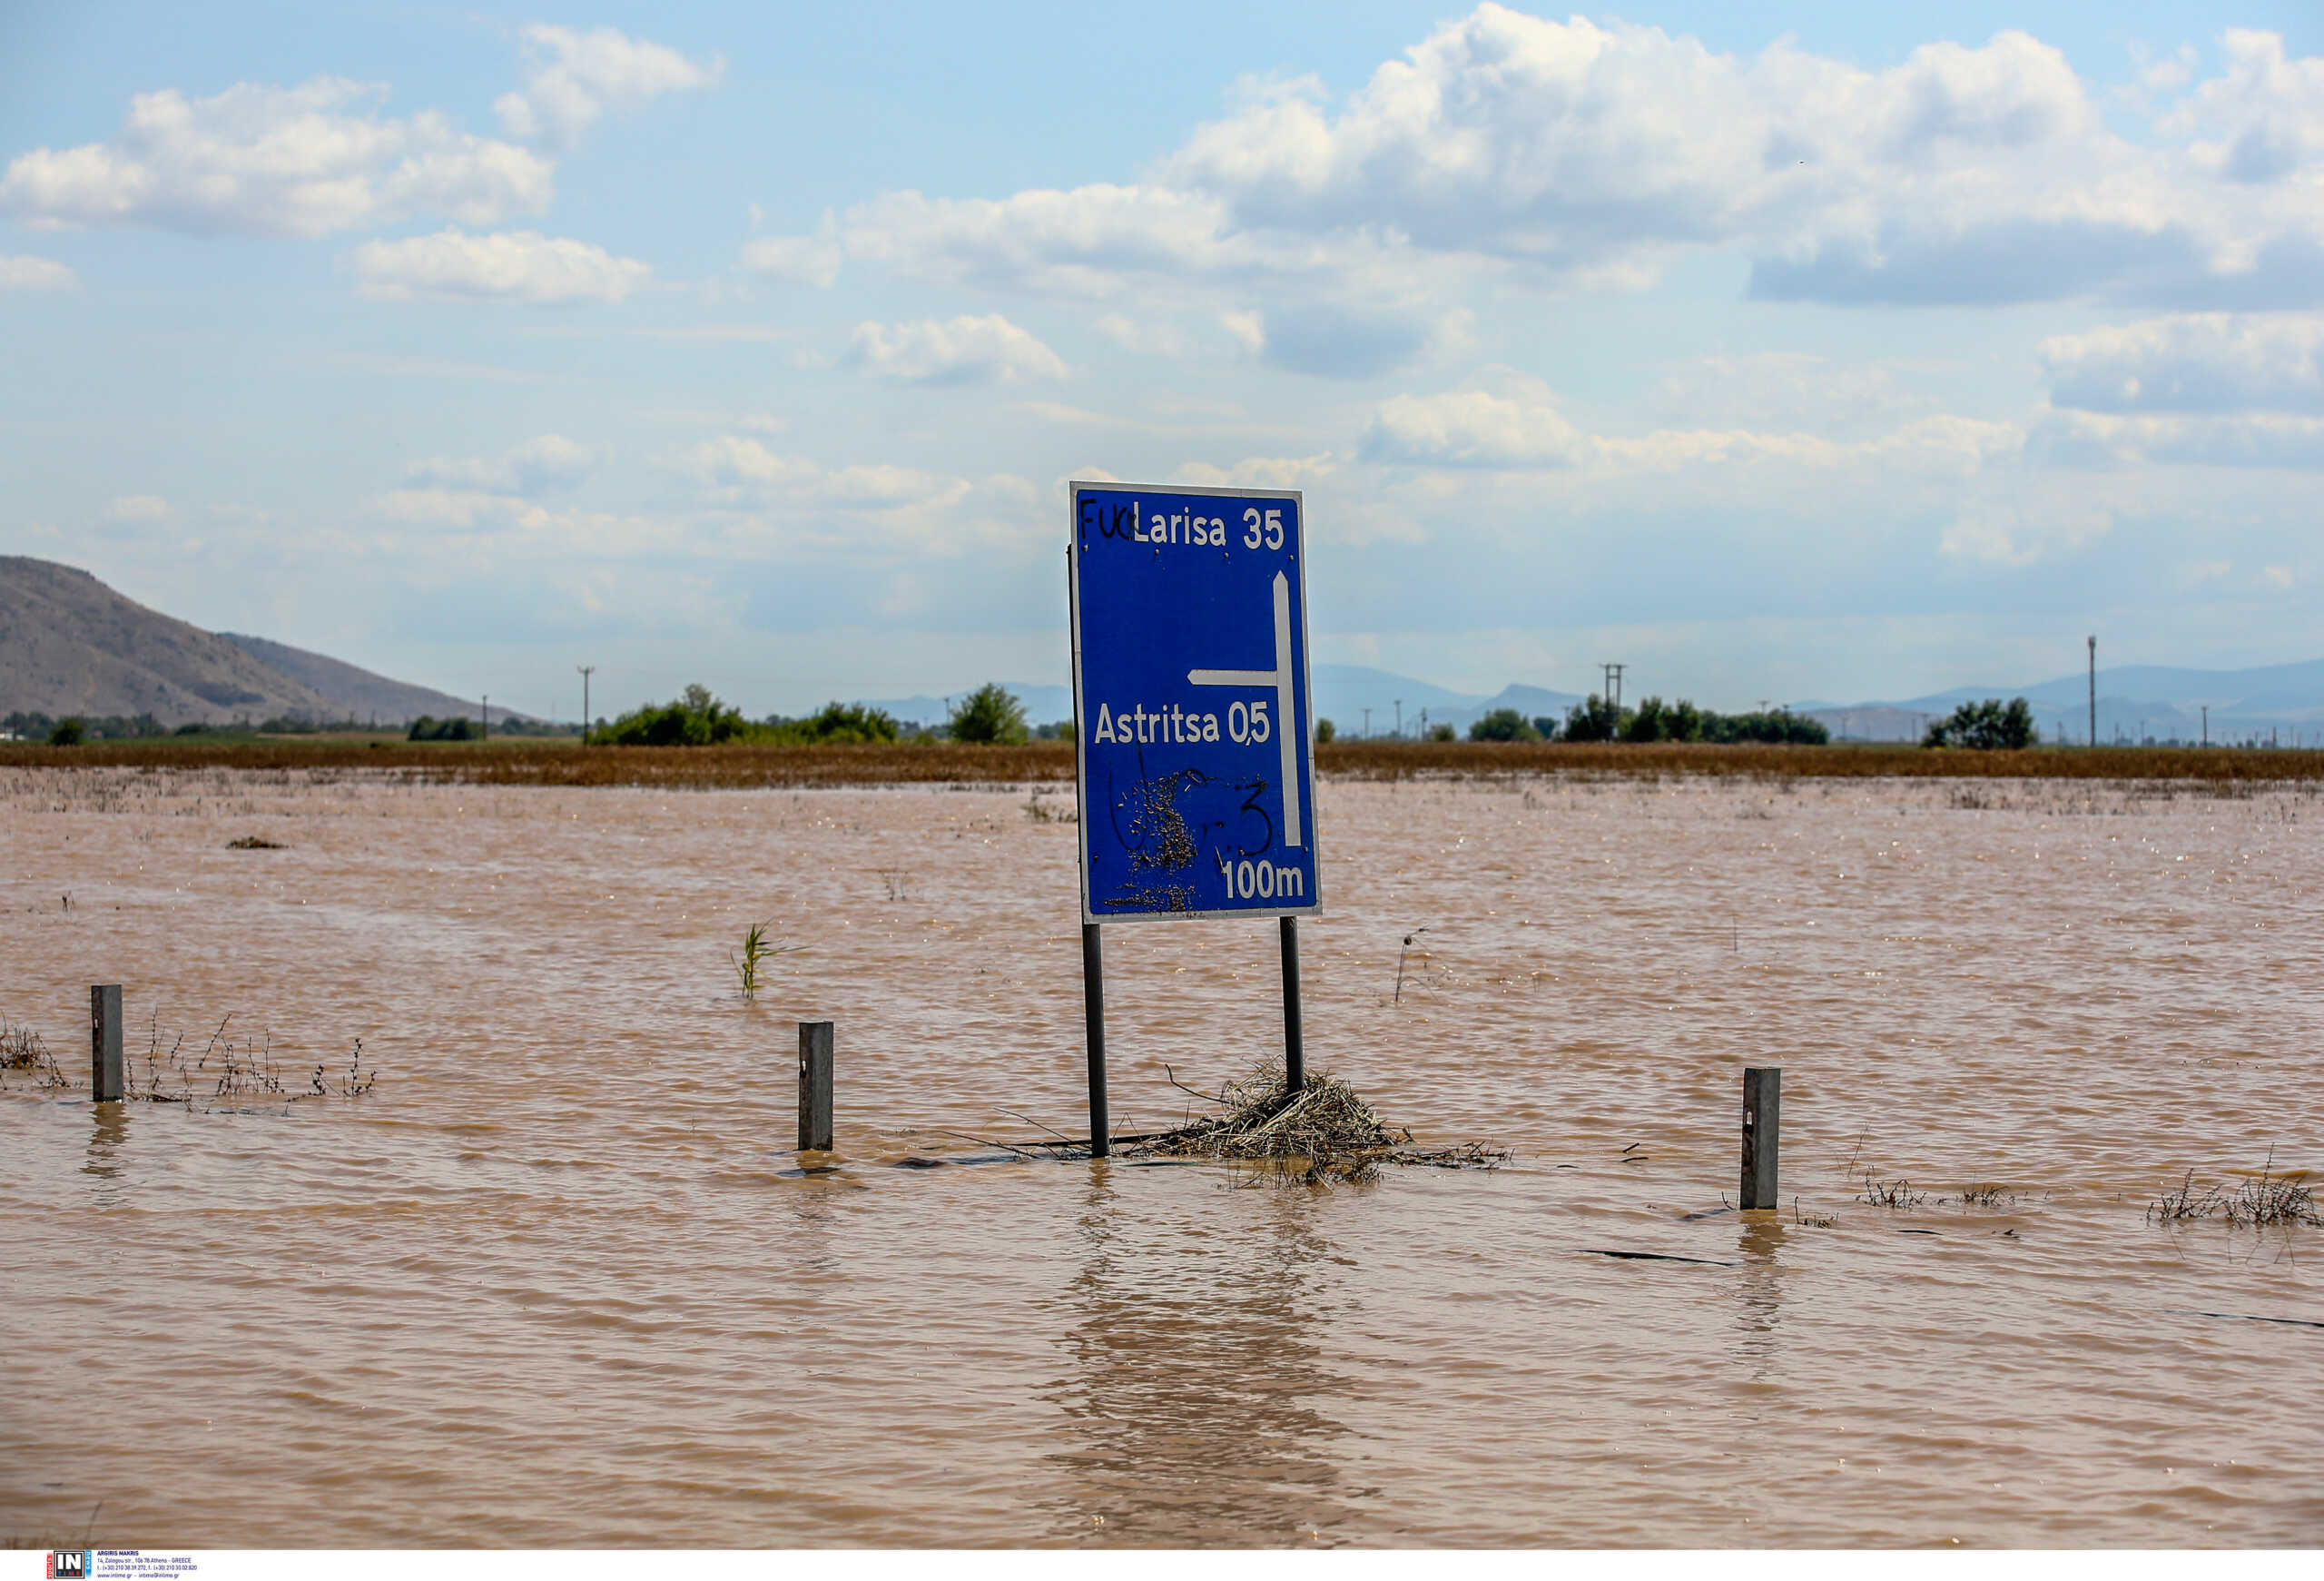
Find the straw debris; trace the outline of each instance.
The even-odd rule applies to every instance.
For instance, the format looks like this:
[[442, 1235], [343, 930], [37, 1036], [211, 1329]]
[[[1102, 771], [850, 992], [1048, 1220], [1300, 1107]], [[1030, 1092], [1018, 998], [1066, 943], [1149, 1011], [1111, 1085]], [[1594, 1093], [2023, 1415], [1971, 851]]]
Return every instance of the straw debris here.
[[1290, 1091], [1282, 1073], [1263, 1068], [1240, 1081], [1226, 1082], [1215, 1096], [1173, 1082], [1224, 1112], [1190, 1122], [1175, 1131], [1138, 1140], [1133, 1153], [1265, 1164], [1311, 1184], [1374, 1180], [1383, 1164], [1491, 1169], [1510, 1158], [1510, 1150], [1476, 1142], [1435, 1149], [1414, 1146], [1410, 1131], [1386, 1125], [1348, 1083], [1325, 1072], [1314, 1073], [1298, 1092]]

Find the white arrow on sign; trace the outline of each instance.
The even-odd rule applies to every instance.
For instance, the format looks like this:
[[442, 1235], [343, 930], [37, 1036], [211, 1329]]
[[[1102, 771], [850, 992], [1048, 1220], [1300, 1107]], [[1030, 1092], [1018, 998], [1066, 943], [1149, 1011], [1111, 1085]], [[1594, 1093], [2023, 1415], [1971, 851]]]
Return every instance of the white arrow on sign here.
[[1275, 667], [1271, 670], [1190, 669], [1187, 677], [1195, 686], [1270, 687], [1275, 689], [1284, 795], [1283, 843], [1287, 848], [1303, 846], [1296, 772], [1295, 732], [1299, 729], [1294, 697], [1289, 587], [1285, 574], [1278, 570], [1273, 581]]

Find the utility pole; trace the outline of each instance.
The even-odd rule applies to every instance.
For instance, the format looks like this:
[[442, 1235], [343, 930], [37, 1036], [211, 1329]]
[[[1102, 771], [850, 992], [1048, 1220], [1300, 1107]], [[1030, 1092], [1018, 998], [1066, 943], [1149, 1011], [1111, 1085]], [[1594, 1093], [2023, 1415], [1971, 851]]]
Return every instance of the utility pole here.
[[1402, 736], [1401, 715], [1401, 699], [1393, 699], [1396, 721], [1395, 729], [1395, 734], [1400, 739]]
[[2208, 705], [2201, 705], [2202, 727], [2201, 745], [2208, 747]]
[[1363, 734], [1364, 737], [1368, 739], [1370, 736], [1369, 722], [1369, 716], [1372, 710], [1368, 707], [1364, 707], [1361, 709], [1364, 719], [1364, 727]]
[[480, 726], [483, 739], [488, 739], [489, 734], [488, 706], [488, 694], [482, 696], [480, 706]]
[[2095, 636], [2092, 635], [2087, 639], [2089, 660], [2089, 740], [2093, 748], [2097, 744], [2096, 735], [2094, 661], [2095, 656]]
[[591, 726], [589, 695], [590, 678], [596, 667], [592, 665], [576, 666], [584, 681], [584, 706], [582, 716], [582, 727], [585, 739]]
[[1605, 676], [1603, 695], [1612, 708], [1615, 717], [1620, 719], [1621, 680], [1626, 665], [1618, 663], [1600, 664]]

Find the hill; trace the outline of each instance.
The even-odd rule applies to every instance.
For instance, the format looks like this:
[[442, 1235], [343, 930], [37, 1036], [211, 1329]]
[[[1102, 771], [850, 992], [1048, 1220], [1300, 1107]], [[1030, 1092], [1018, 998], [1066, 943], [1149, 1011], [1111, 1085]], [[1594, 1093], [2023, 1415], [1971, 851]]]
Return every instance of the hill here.
[[0, 708], [60, 716], [152, 715], [166, 725], [302, 714], [319, 716], [331, 710], [327, 697], [220, 637], [137, 604], [79, 568], [25, 557], [0, 557]]
[[[139, 604], [78, 568], [31, 558], [0, 556], [0, 713], [18, 711], [56, 716], [151, 716], [165, 726], [298, 717], [318, 721], [353, 718], [399, 724], [420, 715], [472, 715], [475, 704], [436, 690], [399, 682], [331, 658], [260, 637], [212, 633]], [[493, 709], [495, 721], [513, 716], [506, 709]]]
[[[261, 637], [222, 632], [222, 638], [326, 698], [333, 716], [400, 723], [423, 716], [474, 717], [478, 712], [477, 700], [458, 697], [429, 687], [398, 681], [325, 656]], [[494, 723], [524, 716], [493, 706], [488, 714]]]

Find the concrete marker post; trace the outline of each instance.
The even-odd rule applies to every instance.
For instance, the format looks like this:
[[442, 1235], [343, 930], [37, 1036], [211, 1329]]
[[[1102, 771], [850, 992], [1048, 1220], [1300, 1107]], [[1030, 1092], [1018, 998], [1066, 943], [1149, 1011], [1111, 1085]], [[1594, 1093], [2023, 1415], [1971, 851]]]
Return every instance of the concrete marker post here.
[[832, 1151], [833, 1147], [833, 1093], [834, 1023], [827, 1022], [799, 1022], [799, 1073], [796, 1151]]
[[92, 1101], [96, 1102], [119, 1102], [124, 1098], [124, 1070], [123, 1028], [123, 990], [120, 984], [93, 985], [90, 990], [92, 1051]]
[[1743, 1079], [1743, 1119], [1739, 1207], [1744, 1210], [1773, 1209], [1778, 1206], [1778, 1161], [1781, 1068], [1746, 1068]]

